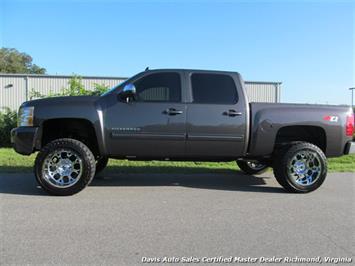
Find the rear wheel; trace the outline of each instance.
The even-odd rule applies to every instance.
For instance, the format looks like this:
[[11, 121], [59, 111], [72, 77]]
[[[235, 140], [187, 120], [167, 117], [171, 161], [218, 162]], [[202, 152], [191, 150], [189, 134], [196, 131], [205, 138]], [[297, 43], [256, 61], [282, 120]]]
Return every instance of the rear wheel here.
[[262, 164], [256, 161], [249, 161], [240, 160], [236, 162], [238, 163], [237, 164], [242, 171], [247, 174], [252, 175], [261, 174], [265, 172], [267, 170], [268, 166], [264, 164]]
[[288, 192], [305, 193], [310, 192], [315, 190], [321, 186], [325, 179], [327, 174], [327, 160], [322, 150], [318, 147], [310, 143], [300, 142], [283, 148], [277, 153], [278, 155], [274, 160], [274, 174], [279, 184], [285, 188]]
[[38, 154], [35, 163], [35, 175], [38, 182], [45, 191], [52, 195], [65, 196], [77, 193], [84, 189], [93, 179], [95, 172], [95, 159], [89, 148], [81, 142], [73, 139], [64, 138], [55, 140], [46, 145]]

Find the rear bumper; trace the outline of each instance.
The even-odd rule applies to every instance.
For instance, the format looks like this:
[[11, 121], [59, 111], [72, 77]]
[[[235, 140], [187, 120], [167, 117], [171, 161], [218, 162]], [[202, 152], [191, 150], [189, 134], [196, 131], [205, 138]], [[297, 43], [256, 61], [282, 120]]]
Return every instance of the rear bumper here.
[[355, 142], [353, 141], [349, 141], [346, 145], [345, 147], [344, 154], [354, 154], [355, 152]]
[[11, 130], [11, 142], [16, 152], [24, 155], [28, 155], [32, 153], [34, 150], [38, 129], [37, 127], [19, 127]]

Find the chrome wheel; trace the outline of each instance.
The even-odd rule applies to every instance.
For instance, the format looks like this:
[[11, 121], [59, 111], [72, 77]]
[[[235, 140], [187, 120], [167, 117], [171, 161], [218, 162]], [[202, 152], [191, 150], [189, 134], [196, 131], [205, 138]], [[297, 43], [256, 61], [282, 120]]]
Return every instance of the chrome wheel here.
[[78, 153], [72, 150], [68, 149], [61, 149], [55, 151], [51, 153], [45, 158], [42, 170], [45, 181], [49, 183], [49, 184], [58, 188], [66, 188], [70, 187], [74, 185], [79, 181], [82, 174], [83, 168], [83, 162], [81, 158]]
[[319, 155], [315, 152], [309, 151], [300, 151], [293, 156], [289, 163], [288, 172], [291, 179], [296, 183], [303, 186], [309, 186], [315, 183], [321, 175], [322, 170], [321, 159]]
[[250, 161], [248, 161], [246, 162], [249, 167], [254, 170], [257, 171], [264, 169], [266, 166], [266, 165], [256, 162]]

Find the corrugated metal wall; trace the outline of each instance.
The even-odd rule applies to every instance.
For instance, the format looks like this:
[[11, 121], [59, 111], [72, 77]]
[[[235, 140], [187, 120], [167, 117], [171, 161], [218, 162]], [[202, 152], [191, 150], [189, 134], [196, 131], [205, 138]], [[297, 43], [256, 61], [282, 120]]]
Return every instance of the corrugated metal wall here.
[[269, 102], [271, 103], [280, 102], [280, 95], [281, 83], [277, 82], [257, 82], [245, 81], [245, 86], [249, 102]]
[[[43, 95], [47, 95], [51, 93], [60, 93], [63, 89], [68, 87], [68, 83], [71, 77], [72, 76], [34, 75], [27, 75], [29, 76], [13, 74], [0, 74], [0, 108], [7, 107], [16, 111], [20, 105], [25, 101], [30, 99], [32, 89]], [[93, 89], [96, 83], [107, 86], [110, 88], [120, 83], [125, 80], [125, 78], [107, 77], [82, 77], [82, 82], [86, 89]], [[26, 89], [26, 78], [27, 80], [27, 89]]]
[[[61, 78], [53, 77], [45, 77], [37, 78], [29, 77], [29, 88], [30, 92], [33, 89], [41, 93], [42, 94], [47, 95], [51, 93], [57, 93], [62, 92], [63, 89], [68, 87], [68, 83], [71, 77], [59, 77]], [[105, 79], [93, 78], [82, 78], [82, 83], [86, 89], [90, 90], [94, 88], [96, 84], [106, 85], [110, 88], [116, 85], [125, 79]]]
[[[13, 110], [15, 110], [25, 101], [30, 99], [30, 93], [32, 89], [44, 95], [61, 92], [63, 88], [67, 88], [71, 76], [43, 75], [28, 75], [28, 76], [20, 74], [0, 74], [0, 108], [4, 107], [8, 107]], [[274, 82], [258, 82], [246, 81], [245, 85], [249, 101], [252, 102], [280, 102], [280, 83]], [[125, 80], [125, 78], [115, 77], [82, 77], [82, 82], [87, 89], [94, 89], [95, 83], [108, 86], [110, 88], [120, 83]]]
[[5, 76], [1, 76], [0, 79], [0, 108], [7, 107], [8, 107], [13, 110], [18, 108], [19, 104], [20, 104], [26, 100], [26, 90], [25, 92], [26, 82], [25, 77], [17, 77]]

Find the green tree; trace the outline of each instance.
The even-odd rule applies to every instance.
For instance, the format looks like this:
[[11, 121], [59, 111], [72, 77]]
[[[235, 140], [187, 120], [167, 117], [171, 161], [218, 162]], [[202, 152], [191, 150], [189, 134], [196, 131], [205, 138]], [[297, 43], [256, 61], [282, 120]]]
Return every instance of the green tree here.
[[31, 56], [25, 53], [20, 52], [17, 50], [13, 48], [1, 48], [0, 51], [0, 73], [15, 73], [38, 74], [44, 74], [46, 73], [46, 69], [38, 66], [37, 65], [32, 63], [32, 59], [33, 60]]

